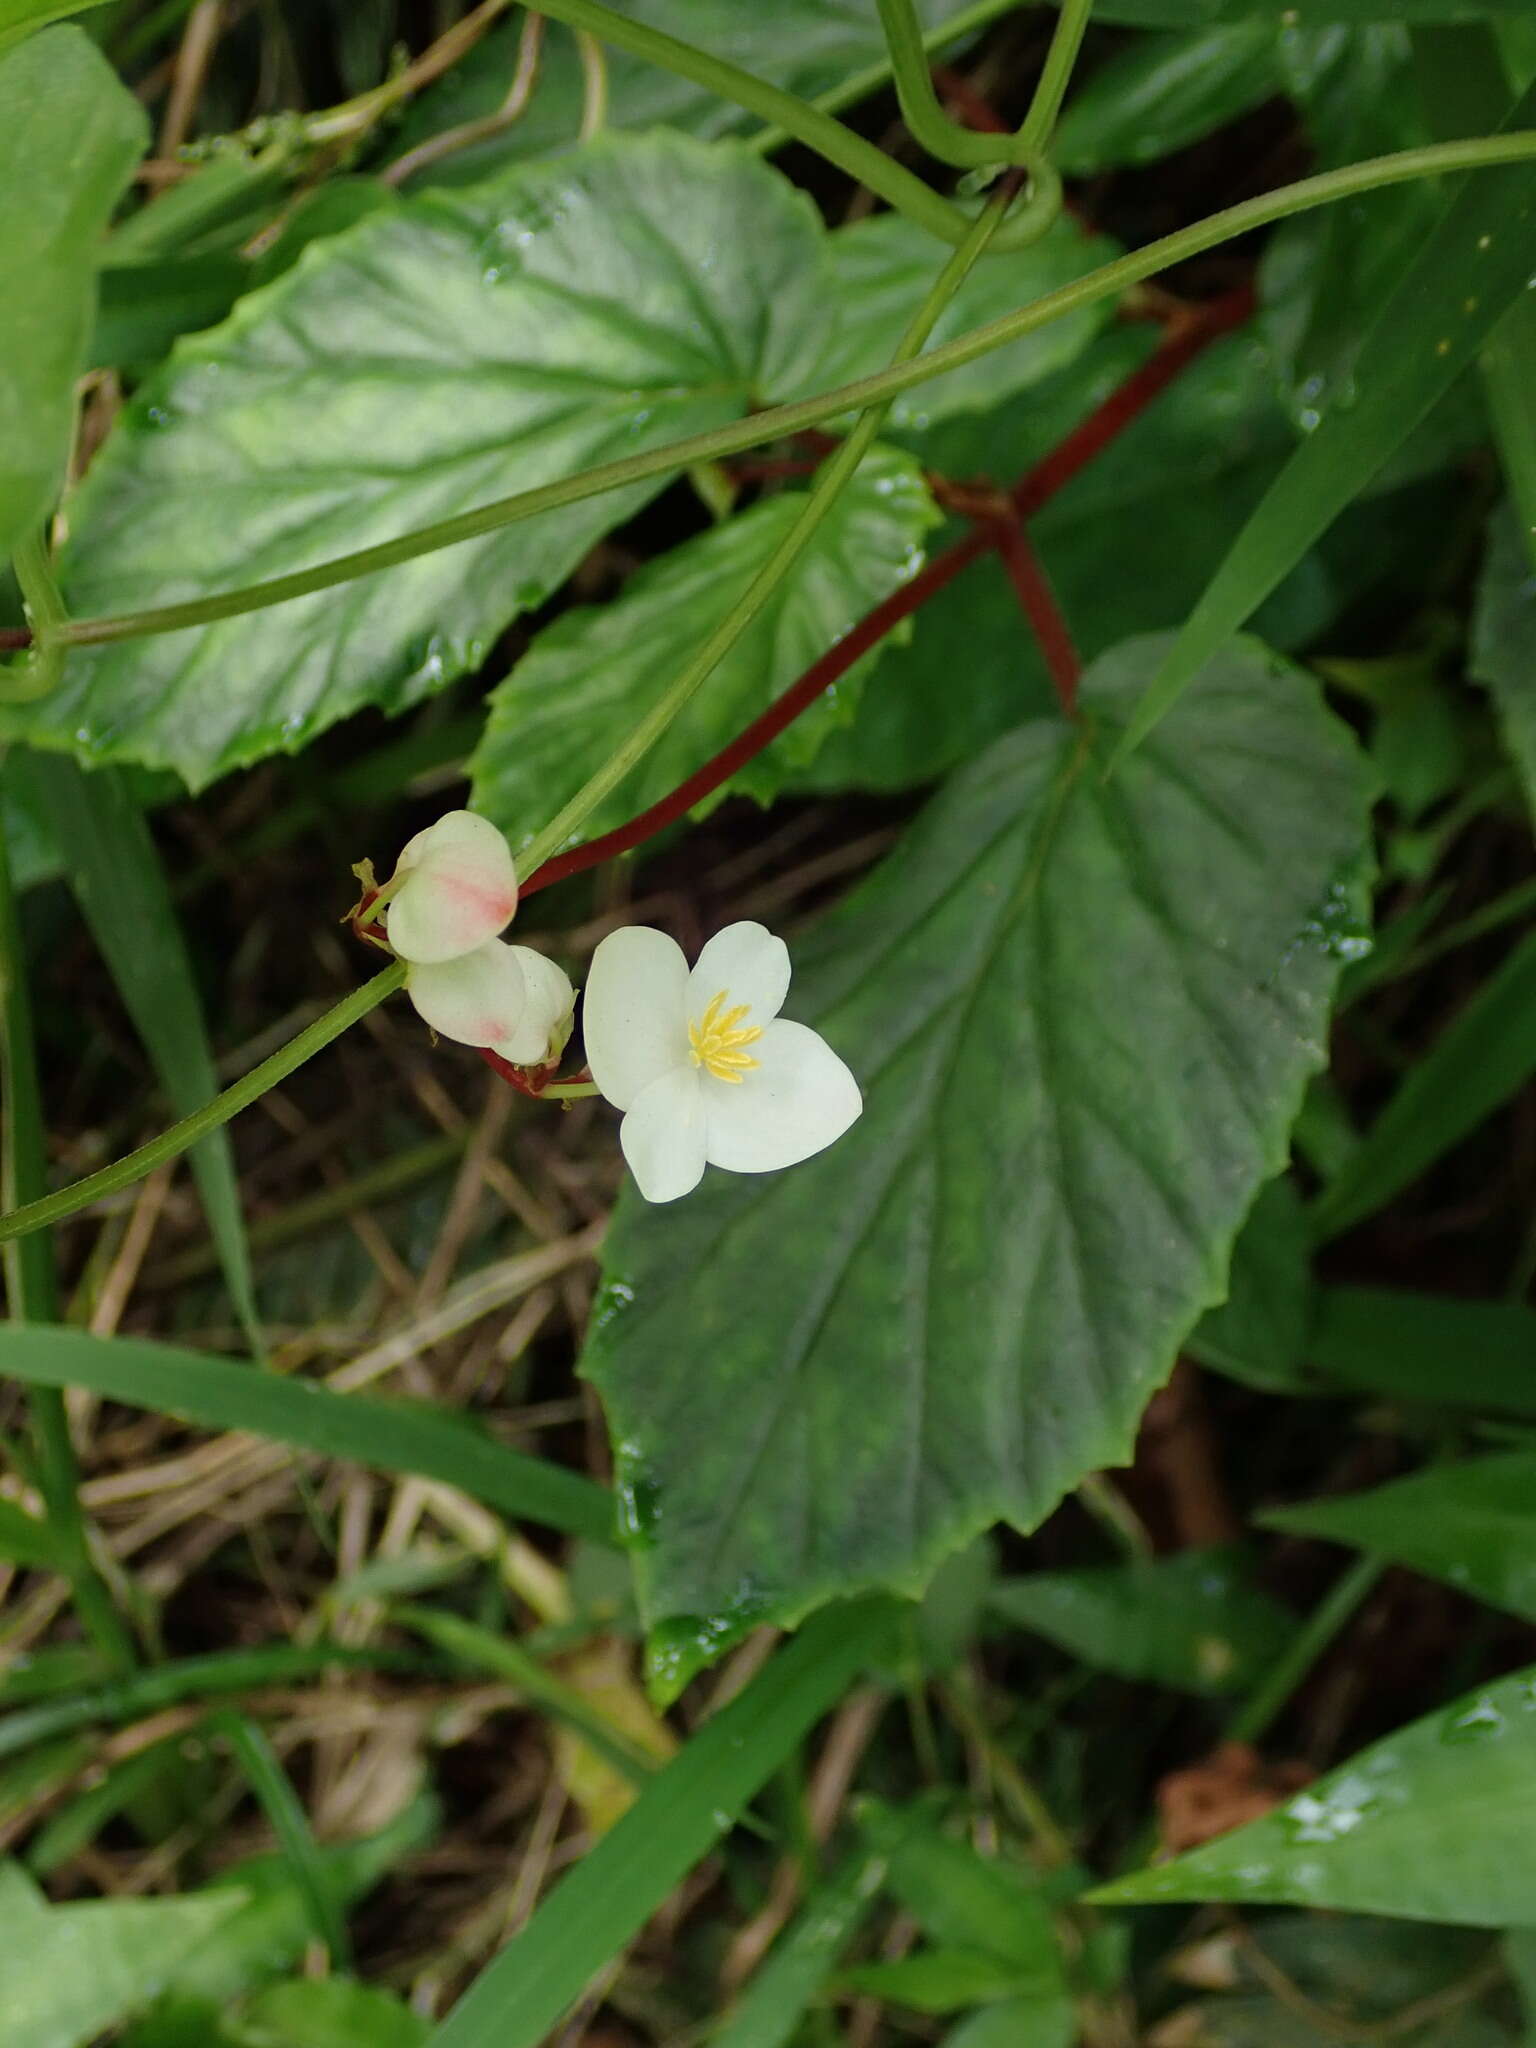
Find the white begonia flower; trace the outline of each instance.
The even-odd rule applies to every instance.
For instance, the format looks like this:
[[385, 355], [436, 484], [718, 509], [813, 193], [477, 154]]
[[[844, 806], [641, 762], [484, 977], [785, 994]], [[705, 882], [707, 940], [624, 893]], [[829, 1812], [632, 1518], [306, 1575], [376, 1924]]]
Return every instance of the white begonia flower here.
[[491, 938], [471, 952], [447, 961], [409, 964], [406, 985], [409, 1000], [434, 1031], [457, 1042], [491, 1050], [516, 1066], [542, 1066], [563, 1051], [574, 1002], [574, 987], [559, 967], [536, 951]]
[[515, 911], [518, 893], [513, 857], [504, 835], [487, 819], [463, 809], [448, 812], [411, 839], [402, 850], [386, 893], [387, 936], [392, 950], [403, 960], [424, 965], [451, 961], [475, 952], [503, 931]]
[[588, 1065], [602, 1096], [623, 1112], [621, 1146], [643, 1197], [657, 1203], [677, 1199], [697, 1186], [707, 1162], [736, 1172], [768, 1172], [796, 1163], [834, 1143], [862, 1112], [862, 1097], [852, 1073], [818, 1033], [778, 1017], [792, 972], [786, 945], [754, 921], [728, 926], [707, 943], [690, 973], [682, 949], [665, 933], [639, 926], [619, 928], [597, 946], [584, 996], [583, 1028]]

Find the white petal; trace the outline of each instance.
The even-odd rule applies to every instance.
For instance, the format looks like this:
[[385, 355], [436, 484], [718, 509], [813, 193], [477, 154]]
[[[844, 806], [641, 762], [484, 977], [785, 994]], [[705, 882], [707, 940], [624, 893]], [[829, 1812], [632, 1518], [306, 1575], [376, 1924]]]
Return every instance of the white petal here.
[[690, 1192], [702, 1178], [705, 1162], [705, 1114], [699, 1070], [685, 1064], [653, 1080], [642, 1090], [620, 1123], [620, 1143], [641, 1194], [652, 1203], [666, 1203]]
[[576, 993], [570, 980], [554, 962], [530, 948], [514, 946], [508, 948], [520, 964], [525, 994], [523, 1010], [515, 1030], [507, 1038], [498, 1040], [492, 1049], [515, 1065], [543, 1065], [563, 1049]]
[[715, 995], [724, 991], [730, 1007], [746, 1004], [752, 1014], [741, 1021], [748, 1027], [765, 1027], [782, 1006], [792, 977], [787, 945], [758, 922], [744, 921], [729, 925], [707, 942], [693, 968], [688, 991], [688, 1013], [692, 1018], [701, 1015]]
[[709, 1078], [703, 1084], [708, 1120], [706, 1151], [710, 1163], [737, 1172], [764, 1172], [791, 1165], [824, 1149], [842, 1135], [862, 1112], [862, 1097], [852, 1073], [818, 1033], [800, 1024], [779, 1019], [750, 1050], [761, 1064], [735, 1084]]
[[688, 970], [682, 950], [668, 935], [647, 927], [625, 926], [605, 937], [596, 948], [583, 997], [583, 1036], [588, 1065], [603, 1096], [618, 1109], [627, 1110], [647, 1085], [674, 1068], [688, 1064], [687, 1007]]
[[511, 919], [517, 903], [517, 884], [512, 856], [505, 837], [489, 820], [464, 810], [451, 811], [411, 839], [401, 853], [395, 872], [407, 877], [387, 906], [387, 933], [395, 953], [410, 962], [430, 964], [461, 957], [495, 937]]
[[446, 962], [410, 965], [406, 991], [419, 1013], [436, 1032], [459, 1042], [476, 1047], [495, 1047], [517, 1034], [525, 1001], [524, 974], [518, 955], [521, 951], [493, 938], [471, 953]]

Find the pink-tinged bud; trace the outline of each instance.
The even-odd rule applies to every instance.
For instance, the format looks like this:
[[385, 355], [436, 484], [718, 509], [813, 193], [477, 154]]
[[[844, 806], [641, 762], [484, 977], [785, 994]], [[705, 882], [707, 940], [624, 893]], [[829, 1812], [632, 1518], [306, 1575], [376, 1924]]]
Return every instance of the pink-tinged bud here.
[[570, 1035], [575, 997], [574, 985], [559, 967], [539, 953], [525, 947], [511, 947], [521, 967], [525, 994], [524, 1007], [517, 1028], [490, 1048], [511, 1064], [522, 1067], [543, 1067], [559, 1060]]
[[470, 1046], [499, 1049], [518, 1038], [527, 999], [522, 962], [528, 951], [492, 938], [470, 953], [445, 961], [411, 964], [406, 983], [409, 999], [428, 1025], [440, 1035]]
[[388, 939], [396, 955], [411, 963], [425, 965], [443, 964], [475, 952], [505, 929], [517, 906], [517, 882], [512, 856], [505, 837], [490, 821], [466, 810], [454, 810], [414, 836], [402, 850], [391, 882], [386, 885]]

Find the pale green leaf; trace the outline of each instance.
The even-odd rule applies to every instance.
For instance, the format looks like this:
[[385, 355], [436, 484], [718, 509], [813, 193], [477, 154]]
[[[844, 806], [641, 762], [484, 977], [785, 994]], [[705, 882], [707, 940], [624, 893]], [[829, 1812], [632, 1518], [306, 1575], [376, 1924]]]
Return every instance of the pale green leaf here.
[[[72, 436], [75, 381], [84, 366], [94, 307], [98, 243], [124, 184], [147, 139], [147, 118], [85, 33], [65, 25], [7, 47], [0, 56], [0, 274], [7, 282], [4, 345], [0, 353], [0, 563], [49, 512], [64, 469]], [[39, 11], [12, 0], [10, 22], [0, 13], [0, 45], [25, 31]]]
[[0, 0], [0, 51], [49, 24], [101, 4], [104, 0]]
[[1309, 1502], [1265, 1514], [1264, 1524], [1294, 1534], [1317, 1536], [1355, 1547], [1445, 1581], [1472, 1596], [1536, 1621], [1536, 1453], [1515, 1452], [1438, 1466], [1362, 1493]]
[[[606, 760], [613, 743], [657, 701], [689, 656], [734, 605], [802, 512], [806, 494], [795, 490], [776, 496], [699, 535], [641, 569], [609, 605], [568, 611], [546, 629], [491, 696], [489, 722], [470, 764], [472, 806], [500, 823], [518, 847]], [[651, 805], [725, 744], [876, 603], [911, 577], [921, 565], [923, 539], [938, 517], [915, 460], [878, 449], [864, 462], [770, 601], [644, 760], [584, 823], [585, 836], [595, 836]], [[731, 786], [770, 798], [787, 767], [806, 764], [832, 726], [850, 717], [873, 654], [855, 666]]]
[[799, 949], [788, 1013], [822, 1028], [864, 1087], [864, 1116], [829, 1153], [777, 1176], [712, 1176], [683, 1204], [651, 1211], [627, 1194], [614, 1221], [585, 1363], [608, 1408], [657, 1670], [676, 1678], [752, 1620], [793, 1618], [851, 1586], [919, 1587], [941, 1557], [998, 1517], [1030, 1529], [1084, 1473], [1126, 1456], [1140, 1412], [1202, 1309], [1224, 1294], [1230, 1246], [1259, 1186], [1279, 1169], [1307, 1073], [1321, 1062], [1329, 993], [1337, 972], [1323, 914], [1349, 900], [1345, 872], [1361, 856], [1365, 797], [1355, 748], [1305, 678], [1250, 642], [1211, 665], [1181, 722], [1130, 779], [1104, 783], [1103, 766], [1164, 643], [1152, 638], [1116, 650], [1085, 676], [1081, 726], [1048, 717], [1022, 727], [951, 781], [888, 862]]
[[[430, 193], [329, 239], [273, 284], [246, 296], [224, 326], [186, 339], [123, 412], [74, 504], [64, 587], [77, 615], [191, 598], [297, 569], [600, 461], [731, 420], [804, 373], [825, 325], [821, 229], [804, 197], [741, 148], [660, 135], [605, 138], [549, 167], [527, 167], [464, 193]], [[305, 599], [217, 624], [72, 654], [60, 689], [12, 723], [38, 744], [74, 751], [88, 763], [127, 759], [173, 766], [194, 786], [276, 750], [295, 751], [327, 725], [366, 704], [397, 712], [479, 661], [511, 617], [546, 600], [601, 534], [628, 517], [666, 481], [657, 478]]]
[[1113, 1882], [1088, 1895], [1096, 1903], [1124, 1905], [1188, 1901], [1283, 1903], [1487, 1927], [1536, 1925], [1536, 1867], [1528, 1850], [1536, 1824], [1536, 1669], [1526, 1669], [1471, 1693], [1373, 1745], [1268, 1815], [1184, 1856]]
[[952, 2013], [970, 2006], [1007, 1997], [1015, 1988], [1014, 1973], [994, 1955], [960, 1949], [930, 1949], [891, 1961], [866, 1963], [843, 1973], [842, 1986], [847, 1991], [871, 1996], [932, 2015]]
[[230, 2048], [420, 2048], [427, 2038], [428, 2024], [388, 1992], [341, 1977], [320, 1981], [296, 1982], [275, 1986], [255, 1997], [237, 2019], [225, 2023]]
[[59, 1544], [47, 1522], [31, 1514], [12, 1501], [0, 1496], [0, 1559], [11, 1565], [53, 1570], [64, 1568], [64, 1557]]
[[[852, 382], [888, 365], [911, 313], [942, 268], [944, 255], [931, 236], [900, 214], [887, 213], [839, 230], [830, 237], [837, 319], [826, 348], [805, 380], [803, 395]], [[1105, 299], [1050, 322], [1046, 327], [894, 399], [889, 416], [891, 431], [921, 431], [952, 414], [983, 411], [1070, 365], [1113, 316], [1113, 300]], [[1081, 278], [1122, 253], [1108, 237], [1087, 235], [1064, 214], [1041, 239], [1023, 252], [974, 266], [939, 318], [930, 345], [940, 344]]]
[[117, 1899], [70, 1904], [37, 1911], [35, 1903], [25, 1907], [24, 1937], [19, 1939], [14, 1903], [8, 1894], [5, 1901], [6, 1939], [0, 1945], [0, 2014], [4, 2015], [6, 2048], [81, 2048], [150, 2003], [176, 1969], [240, 1909], [245, 1899], [238, 1890], [153, 1900]]

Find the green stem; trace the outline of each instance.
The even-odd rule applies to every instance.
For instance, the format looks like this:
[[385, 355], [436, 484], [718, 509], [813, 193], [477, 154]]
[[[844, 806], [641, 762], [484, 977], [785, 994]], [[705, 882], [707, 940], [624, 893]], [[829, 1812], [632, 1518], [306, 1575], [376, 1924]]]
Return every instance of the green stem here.
[[1371, 1592], [1385, 1570], [1384, 1560], [1364, 1555], [1344, 1573], [1303, 1624], [1266, 1679], [1233, 1718], [1226, 1731], [1228, 1740], [1253, 1744], [1261, 1740], [1315, 1662]]
[[[888, 400], [865, 411], [832, 457], [823, 464], [795, 522], [730, 611], [687, 662], [674, 682], [598, 769], [518, 858], [524, 871], [530, 874], [573, 841], [582, 823], [632, 769], [678, 715], [772, 597], [825, 520], [879, 432], [889, 408]], [[899, 363], [917, 356], [931, 334], [935, 323], [1001, 223], [1006, 200], [989, 205], [973, 222], [964, 244], [953, 252], [903, 334], [893, 360]]]
[[[4, 832], [0, 829], [0, 1089], [5, 1113], [0, 1121], [0, 1198], [7, 1206], [30, 1197], [46, 1185], [46, 1154], [28, 988]], [[79, 1477], [62, 1390], [38, 1387], [30, 1395], [38, 1479], [51, 1529], [57, 1538], [82, 1622], [111, 1669], [129, 1669], [135, 1661], [132, 1641], [92, 1558], [87, 1526], [79, 1504]], [[58, 1321], [59, 1301], [51, 1241], [42, 1234], [0, 1249], [10, 1319], [43, 1323]]]
[[158, 1166], [178, 1156], [252, 1103], [405, 984], [406, 965], [397, 961], [356, 990], [208, 1104], [126, 1156], [48, 1196], [28, 1201], [0, 1216], [0, 1245], [21, 1239], [142, 1178]]
[[1220, 244], [1307, 210], [1424, 176], [1484, 168], [1536, 158], [1536, 131], [1521, 131], [1462, 142], [1425, 146], [1330, 171], [1233, 206], [1142, 248], [919, 357], [807, 399], [759, 411], [737, 422], [500, 499], [389, 541], [239, 590], [138, 612], [69, 621], [59, 635], [67, 644], [105, 644], [246, 614], [345, 583], [573, 503], [705, 461], [724, 459], [897, 395], [978, 359], [1058, 319], [1123, 291]]
[[1025, 163], [1032, 151], [1021, 151], [1018, 137], [996, 133], [983, 133], [960, 126], [946, 115], [934, 91], [921, 25], [912, 0], [878, 0], [878, 9], [903, 118], [912, 138], [933, 158], [961, 169]]
[[11, 564], [21, 591], [32, 632], [32, 644], [25, 662], [6, 674], [0, 671], [0, 701], [26, 704], [44, 696], [57, 686], [65, 657], [59, 631], [67, 622], [67, 613], [53, 573], [45, 537], [41, 530], [33, 533], [18, 546]]
[[[1019, 0], [977, 0], [975, 4], [952, 15], [922, 35], [922, 49], [927, 58], [987, 26], [1017, 6]], [[889, 82], [893, 73], [890, 55], [866, 67], [808, 103], [817, 111], [832, 114], [865, 98]], [[759, 154], [771, 154], [795, 138], [783, 126], [773, 125], [750, 137], [745, 145]]]
[[883, 151], [810, 103], [722, 59], [590, 0], [540, 0], [538, 11], [693, 82], [765, 119], [812, 149], [939, 239], [956, 245], [962, 242], [970, 226], [969, 218]]
[[1050, 48], [1027, 115], [1019, 131], [1020, 143], [1029, 150], [1042, 151], [1049, 145], [1088, 23], [1093, 0], [1063, 0]]

